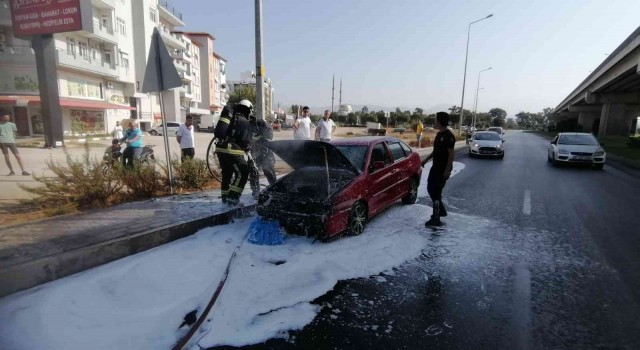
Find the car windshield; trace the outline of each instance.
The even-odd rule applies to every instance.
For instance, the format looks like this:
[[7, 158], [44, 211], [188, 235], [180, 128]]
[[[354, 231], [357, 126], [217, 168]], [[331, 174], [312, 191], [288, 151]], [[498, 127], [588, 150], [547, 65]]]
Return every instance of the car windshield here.
[[477, 140], [488, 140], [497, 141], [501, 140], [500, 135], [492, 132], [490, 133], [479, 133], [475, 135], [474, 139]]
[[597, 140], [593, 136], [589, 135], [561, 135], [559, 139], [558, 144], [569, 145], [582, 145], [597, 146], [598, 144]]
[[363, 169], [365, 157], [366, 157], [367, 146], [361, 145], [340, 145], [336, 147], [339, 151], [345, 155], [354, 166], [357, 169], [361, 171]]

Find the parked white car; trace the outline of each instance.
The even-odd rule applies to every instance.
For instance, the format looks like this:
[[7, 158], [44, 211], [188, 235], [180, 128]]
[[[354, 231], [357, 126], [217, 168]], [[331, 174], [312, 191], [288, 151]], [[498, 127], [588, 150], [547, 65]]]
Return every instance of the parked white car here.
[[480, 156], [491, 156], [503, 159], [505, 154], [503, 142], [505, 142], [502, 138], [500, 134], [490, 131], [480, 131], [473, 134], [469, 144], [469, 157]]
[[563, 163], [576, 163], [591, 164], [598, 169], [602, 169], [606, 160], [606, 153], [602, 146], [592, 134], [588, 133], [559, 133], [551, 142], [548, 148], [548, 161], [556, 165]]
[[[167, 132], [169, 136], [171, 136], [175, 135], [178, 130], [180, 126], [180, 123], [176, 122], [167, 122]], [[163, 133], [163, 126], [164, 125], [160, 124], [151, 129], [149, 132], [150, 135], [162, 135]]]

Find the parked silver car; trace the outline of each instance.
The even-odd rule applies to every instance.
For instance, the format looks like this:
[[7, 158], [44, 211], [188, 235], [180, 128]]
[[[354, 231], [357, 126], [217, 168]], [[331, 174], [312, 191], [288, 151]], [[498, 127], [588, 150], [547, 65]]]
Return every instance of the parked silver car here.
[[[167, 132], [169, 136], [173, 136], [178, 130], [180, 126], [180, 123], [176, 122], [167, 122]], [[163, 126], [164, 125], [160, 124], [151, 129], [149, 132], [150, 135], [162, 135], [163, 133]]]

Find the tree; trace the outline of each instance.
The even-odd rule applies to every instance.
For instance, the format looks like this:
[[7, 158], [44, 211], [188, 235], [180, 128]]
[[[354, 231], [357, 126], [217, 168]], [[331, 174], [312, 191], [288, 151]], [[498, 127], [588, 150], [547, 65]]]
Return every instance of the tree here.
[[415, 108], [414, 112], [411, 116], [411, 121], [417, 123], [418, 120], [422, 120], [424, 117], [424, 111], [422, 108], [416, 107], [418, 108]]
[[228, 104], [234, 105], [244, 99], [249, 100], [255, 107], [256, 101], [256, 93], [255, 88], [249, 85], [240, 85], [234, 89], [230, 96], [228, 100]]
[[508, 118], [506, 122], [506, 128], [509, 129], [515, 129], [517, 126], [514, 119], [512, 118]]
[[493, 108], [487, 113], [493, 118], [498, 118], [500, 117], [504, 119], [507, 115], [507, 112], [504, 110], [500, 108]]
[[448, 110], [450, 111], [450, 115], [457, 114], [459, 113], [460, 109], [461, 108], [455, 105], [451, 107]]

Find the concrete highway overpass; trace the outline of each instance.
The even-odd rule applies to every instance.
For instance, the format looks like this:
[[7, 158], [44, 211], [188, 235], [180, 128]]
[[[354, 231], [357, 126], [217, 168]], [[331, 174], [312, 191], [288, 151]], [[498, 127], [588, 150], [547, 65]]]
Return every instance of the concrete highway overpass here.
[[598, 135], [598, 137], [628, 135], [633, 123], [640, 115], [640, 27], [639, 27], [624, 41], [574, 90], [553, 111], [556, 121], [575, 119], [585, 132], [591, 132]]

